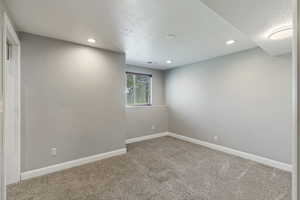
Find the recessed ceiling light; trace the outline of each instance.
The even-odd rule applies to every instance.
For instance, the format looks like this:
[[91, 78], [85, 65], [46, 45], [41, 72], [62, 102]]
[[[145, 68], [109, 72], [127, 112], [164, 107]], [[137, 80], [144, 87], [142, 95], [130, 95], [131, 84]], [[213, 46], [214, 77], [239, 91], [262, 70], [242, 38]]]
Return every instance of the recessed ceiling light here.
[[167, 64], [171, 64], [173, 62], [171, 60], [167, 60], [166, 62]]
[[87, 41], [90, 43], [96, 43], [96, 40], [92, 38], [89, 38]]
[[229, 40], [225, 43], [228, 45], [234, 44], [236, 41], [234, 40]]
[[176, 37], [176, 35], [174, 34], [168, 34], [167, 37], [169, 39], [175, 39]]
[[286, 39], [292, 37], [293, 33], [293, 31], [292, 27], [291, 27], [283, 26], [285, 27], [278, 28], [274, 30], [266, 36], [270, 39], [273, 40], [279, 40]]

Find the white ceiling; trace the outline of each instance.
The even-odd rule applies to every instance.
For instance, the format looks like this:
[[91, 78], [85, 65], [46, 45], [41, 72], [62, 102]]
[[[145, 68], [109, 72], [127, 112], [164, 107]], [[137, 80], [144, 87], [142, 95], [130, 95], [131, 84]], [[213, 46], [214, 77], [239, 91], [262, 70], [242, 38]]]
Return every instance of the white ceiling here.
[[233, 25], [245, 34], [252, 40], [268, 53], [273, 56], [291, 52], [292, 48], [291, 38], [283, 40], [273, 41], [265, 38], [268, 34], [273, 30], [281, 26], [288, 25], [292, 25], [292, 0], [200, 0], [205, 4], [227, 20]]
[[[259, 35], [263, 34], [268, 29], [278, 24], [289, 22], [291, 15], [290, 5], [285, 5], [286, 0], [192, 0], [185, 1], [181, 0], [65, 0], [28, 0], [24, 1], [16, 0], [7, 0], [6, 2], [19, 31], [22, 31], [83, 44], [87, 44], [87, 38], [95, 38], [98, 42], [93, 46], [116, 51], [126, 52], [127, 64], [163, 69], [191, 63], [251, 48], [258, 45], [273, 55], [289, 50], [290, 46], [288, 42], [268, 42], [265, 38], [259, 39]], [[238, 42], [229, 46], [224, 43], [232, 38]], [[171, 39], [166, 36], [170, 34], [175, 34], [176, 38]], [[165, 64], [168, 59], [172, 60], [173, 64]], [[154, 64], [146, 64], [151, 60]]]

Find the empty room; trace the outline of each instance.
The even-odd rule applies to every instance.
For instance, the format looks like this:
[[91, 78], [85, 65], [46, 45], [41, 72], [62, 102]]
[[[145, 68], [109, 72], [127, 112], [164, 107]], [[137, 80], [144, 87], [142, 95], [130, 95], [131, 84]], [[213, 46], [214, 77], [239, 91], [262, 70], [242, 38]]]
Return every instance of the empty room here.
[[296, 31], [294, 5], [292, 0], [186, 0], [50, 0], [0, 0], [0, 38], [1, 82], [0, 86], [1, 164], [0, 200], [297, 200], [297, 175], [297, 86]]

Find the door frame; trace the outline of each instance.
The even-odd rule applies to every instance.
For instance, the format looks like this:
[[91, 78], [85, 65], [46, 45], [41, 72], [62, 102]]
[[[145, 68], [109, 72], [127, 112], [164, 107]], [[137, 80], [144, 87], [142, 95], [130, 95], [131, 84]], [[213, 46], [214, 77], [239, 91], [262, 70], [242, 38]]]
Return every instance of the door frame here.
[[6, 60], [7, 56], [7, 39], [12, 43], [12, 51], [16, 56], [15, 60], [16, 60], [17, 83], [16, 82], [17, 96], [17, 107], [16, 116], [17, 120], [16, 127], [17, 132], [16, 136], [17, 152], [17, 169], [16, 174], [17, 172], [18, 181], [20, 181], [21, 174], [20, 143], [20, 136], [21, 138], [20, 131], [21, 126], [20, 115], [21, 113], [20, 94], [20, 41], [16, 32], [7, 14], [4, 12], [3, 16], [4, 20], [3, 27], [2, 49], [3, 53], [2, 52], [3, 80], [3, 119], [4, 117], [3, 124], [3, 133], [2, 142], [3, 146], [2, 157], [4, 161], [3, 163], [2, 161], [3, 177], [2, 184], [1, 184], [3, 192], [3, 200], [5, 200], [6, 196], [6, 180], [5, 157], [5, 137], [7, 133], [5, 131], [6, 123], [6, 112], [7, 106], [6, 102], [7, 96], [7, 78], [8, 68]]
[[293, 123], [292, 146], [292, 164], [293, 168], [292, 175], [292, 200], [299, 200], [300, 188], [299, 190], [300, 184], [299, 185], [300, 178], [299, 170], [300, 164], [299, 166], [300, 158], [300, 147], [298, 146], [300, 138], [298, 135], [300, 131], [300, 124], [299, 126], [300, 118], [300, 81], [299, 82], [300, 75], [299, 54], [299, 41], [300, 43], [299, 36], [299, 25], [298, 27], [299, 19], [299, 5], [298, 0], [292, 0], [293, 20], [293, 41], [292, 45], [293, 49], [292, 53], [293, 61], [293, 68], [292, 72], [293, 86], [292, 85], [293, 91]]

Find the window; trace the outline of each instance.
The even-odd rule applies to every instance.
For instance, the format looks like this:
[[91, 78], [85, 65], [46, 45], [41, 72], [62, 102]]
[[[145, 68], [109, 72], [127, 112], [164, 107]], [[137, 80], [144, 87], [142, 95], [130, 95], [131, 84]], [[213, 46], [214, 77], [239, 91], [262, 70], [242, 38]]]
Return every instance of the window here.
[[142, 74], [130, 72], [126, 72], [127, 83], [126, 94], [127, 105], [132, 106], [146, 106], [144, 105], [150, 106], [151, 104], [151, 87], [152, 75], [146, 74]]

